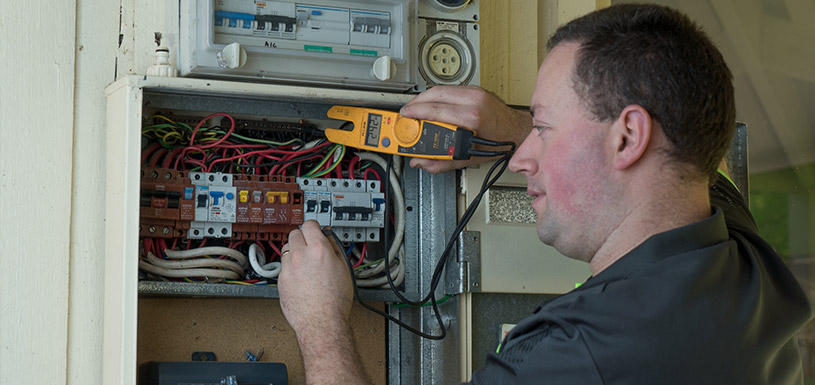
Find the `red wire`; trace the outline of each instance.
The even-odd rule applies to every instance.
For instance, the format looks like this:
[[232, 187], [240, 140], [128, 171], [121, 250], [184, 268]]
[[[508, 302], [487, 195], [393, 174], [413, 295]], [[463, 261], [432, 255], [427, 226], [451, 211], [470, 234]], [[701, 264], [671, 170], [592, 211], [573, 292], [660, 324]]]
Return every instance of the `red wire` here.
[[158, 142], [154, 142], [146, 147], [142, 152], [141, 164], [144, 165], [152, 152], [156, 151], [161, 146]]
[[190, 159], [189, 159], [184, 162], [186, 163], [190, 163], [201, 167], [203, 172], [209, 172], [209, 168], [205, 163], [197, 161]]
[[204, 151], [200, 148], [196, 146], [192, 146], [194, 147], [187, 147], [183, 148], [176, 160], [174, 168], [177, 170], [179, 169], [179, 163], [184, 164], [180, 162], [185, 159], [186, 156], [188, 151], [194, 150], [200, 152], [204, 157], [205, 160], [207, 156], [208, 158], [208, 153]]
[[179, 147], [175, 148], [166, 155], [162, 163], [162, 167], [165, 168], [169, 168], [174, 159], [178, 156], [179, 153], [183, 151], [184, 147]]
[[153, 249], [154, 249], [153, 243], [151, 238], [147, 237], [143, 238], [143, 247], [145, 256], [149, 253], [155, 254]]
[[230, 161], [251, 156], [256, 155], [262, 154], [277, 153], [285, 153], [279, 150], [271, 149], [268, 150], [264, 150], [254, 151], [243, 154], [241, 154], [227, 158], [223, 158], [217, 159], [211, 162], [209, 166], [210, 168], [218, 163]]
[[196, 134], [198, 130], [205, 122], [214, 117], [218, 116], [222, 116], [227, 117], [230, 121], [231, 125], [229, 131], [225, 134], [223, 138], [213, 143], [205, 145], [199, 147], [203, 149], [210, 148], [216, 146], [220, 144], [224, 141], [231, 135], [234, 130], [235, 126], [235, 122], [233, 118], [228, 114], [219, 112], [211, 114], [200, 121], [196, 126], [191, 135], [190, 144], [191, 147], [194, 146], [194, 139]]
[[377, 171], [369, 168], [370, 169], [366, 169], [363, 175], [364, 179], [367, 180], [368, 180], [368, 174], [369, 172], [374, 174], [376, 178], [376, 179], [381, 181], [381, 179]]
[[270, 257], [269, 262], [271, 262], [275, 260], [277, 256], [281, 256], [282, 254], [279, 248], [276, 247], [276, 245], [274, 245], [272, 241], [268, 241], [269, 245], [273, 250], [275, 253]]
[[159, 159], [160, 159], [168, 153], [168, 149], [162, 148], [153, 153], [153, 154], [148, 162], [148, 167], [156, 167], [157, 164]]
[[354, 175], [355, 167], [359, 160], [359, 156], [358, 155], [353, 157], [349, 163], [348, 167], [349, 173], [349, 179], [354, 179]]
[[354, 268], [361, 266], [364, 259], [367, 247], [367, 243], [363, 243], [362, 249], [360, 255], [360, 257], [358, 261], [353, 267]]
[[158, 245], [160, 250], [158, 250], [162, 259], [166, 259], [166, 257], [164, 254], [164, 250], [167, 249], [168, 249], [165, 240], [162, 238], [158, 238], [157, 241]]

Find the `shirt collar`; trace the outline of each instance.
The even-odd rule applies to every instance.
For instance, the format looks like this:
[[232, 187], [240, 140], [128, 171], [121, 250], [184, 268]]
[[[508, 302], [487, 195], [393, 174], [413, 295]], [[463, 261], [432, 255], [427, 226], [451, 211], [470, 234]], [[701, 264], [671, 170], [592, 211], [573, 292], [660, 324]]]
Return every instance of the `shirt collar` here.
[[625, 278], [633, 272], [667, 257], [699, 249], [728, 240], [729, 238], [724, 216], [720, 208], [713, 206], [713, 214], [703, 220], [658, 234], [653, 235], [596, 276], [592, 277], [578, 289], [593, 287], [602, 284], [612, 281]]

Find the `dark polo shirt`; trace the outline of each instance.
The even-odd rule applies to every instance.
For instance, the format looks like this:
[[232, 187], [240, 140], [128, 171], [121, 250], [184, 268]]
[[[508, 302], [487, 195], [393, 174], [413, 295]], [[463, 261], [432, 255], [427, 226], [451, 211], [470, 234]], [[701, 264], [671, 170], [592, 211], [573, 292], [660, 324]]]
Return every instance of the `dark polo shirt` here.
[[812, 316], [812, 310], [803, 290], [772, 248], [758, 236], [755, 223], [738, 191], [721, 175], [711, 190], [712, 215], [702, 221], [653, 236], [578, 288], [538, 307], [533, 314], [520, 322], [505, 339], [499, 353], [488, 355], [485, 367], [473, 373], [473, 384], [612, 384], [616, 385], [695, 384], [765, 384], [772, 385], [803, 384], [801, 360], [797, 345], [797, 332]]

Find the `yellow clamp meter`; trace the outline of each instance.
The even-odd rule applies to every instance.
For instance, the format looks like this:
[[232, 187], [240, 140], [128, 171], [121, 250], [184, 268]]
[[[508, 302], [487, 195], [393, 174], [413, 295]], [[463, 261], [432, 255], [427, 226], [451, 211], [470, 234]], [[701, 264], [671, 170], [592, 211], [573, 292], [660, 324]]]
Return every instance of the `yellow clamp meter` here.
[[469, 159], [474, 131], [459, 128], [451, 124], [407, 118], [396, 112], [359, 107], [335, 105], [327, 113], [329, 118], [351, 122], [353, 127], [347, 130], [342, 128], [337, 129], [327, 128], [325, 134], [329, 141], [336, 143], [370, 151], [433, 159]]

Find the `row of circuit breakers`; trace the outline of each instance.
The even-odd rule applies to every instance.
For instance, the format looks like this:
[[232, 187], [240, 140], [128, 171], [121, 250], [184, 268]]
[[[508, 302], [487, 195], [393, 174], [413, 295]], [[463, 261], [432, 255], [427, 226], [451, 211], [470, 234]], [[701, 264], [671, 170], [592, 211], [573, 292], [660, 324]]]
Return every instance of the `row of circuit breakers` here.
[[330, 226], [341, 240], [351, 242], [379, 242], [379, 230], [384, 226], [385, 198], [380, 189], [380, 182], [348, 179], [304, 178], [218, 173], [192, 172], [188, 173], [162, 168], [143, 168], [141, 183], [140, 236], [146, 237], [199, 239], [208, 238], [230, 238], [234, 240], [284, 240], [289, 232], [308, 220], [316, 220], [323, 226]]
[[437, 84], [480, 85], [479, 57], [478, 0], [180, 0], [178, 12], [179, 73], [183, 76], [197, 76], [364, 89], [417, 92]]

